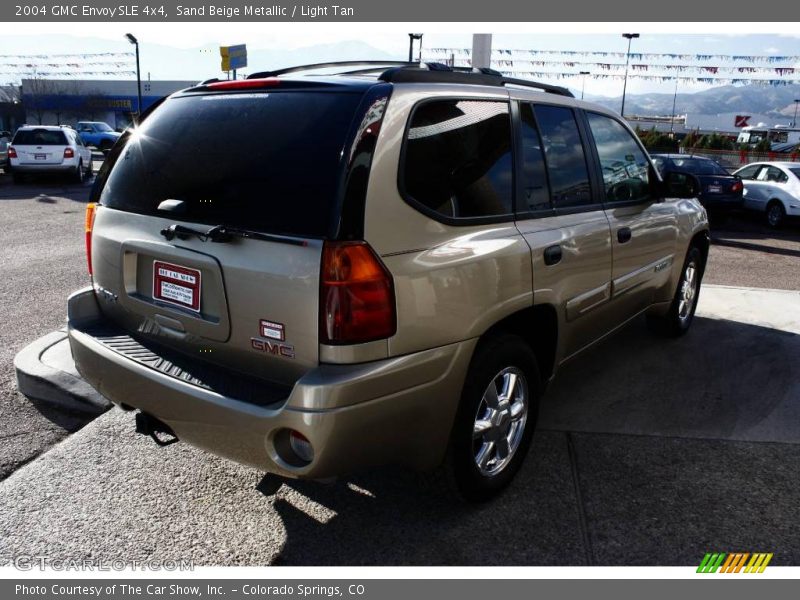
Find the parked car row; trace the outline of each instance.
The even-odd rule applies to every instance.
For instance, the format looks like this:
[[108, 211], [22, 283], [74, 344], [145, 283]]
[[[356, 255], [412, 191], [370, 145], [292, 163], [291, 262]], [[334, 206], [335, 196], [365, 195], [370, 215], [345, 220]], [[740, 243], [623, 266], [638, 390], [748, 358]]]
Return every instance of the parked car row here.
[[702, 184], [698, 198], [712, 217], [725, 217], [732, 211], [742, 208], [763, 213], [768, 224], [775, 228], [780, 227], [788, 216], [800, 216], [800, 162], [759, 162], [746, 165], [731, 174], [715, 160], [705, 157], [682, 154], [655, 154], [651, 156], [659, 172], [680, 171], [694, 174]]

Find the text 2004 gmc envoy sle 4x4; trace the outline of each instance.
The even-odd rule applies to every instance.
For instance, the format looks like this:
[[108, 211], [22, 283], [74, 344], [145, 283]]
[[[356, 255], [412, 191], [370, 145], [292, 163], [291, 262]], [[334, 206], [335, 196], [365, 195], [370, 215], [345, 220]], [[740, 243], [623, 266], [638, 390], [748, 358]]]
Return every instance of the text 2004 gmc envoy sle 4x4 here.
[[156, 437], [170, 434], [218, 454], [286, 477], [322, 479], [389, 462], [418, 469], [444, 468], [466, 498], [487, 499], [510, 482], [529, 450], [541, 394], [559, 365], [644, 311], [656, 329], [677, 336], [691, 325], [708, 250], [706, 213], [694, 199], [698, 182], [683, 173], [657, 175], [637, 138], [616, 113], [575, 99], [563, 88], [509, 79], [493, 71], [462, 72], [438, 65], [378, 67], [358, 62], [345, 75], [298, 75], [299, 68], [254, 75], [244, 81], [209, 81], [166, 98], [114, 147], [95, 185], [87, 219], [87, 243], [93, 286], [69, 297], [70, 343], [78, 371], [101, 393], [125, 409], [138, 409], [137, 428]]

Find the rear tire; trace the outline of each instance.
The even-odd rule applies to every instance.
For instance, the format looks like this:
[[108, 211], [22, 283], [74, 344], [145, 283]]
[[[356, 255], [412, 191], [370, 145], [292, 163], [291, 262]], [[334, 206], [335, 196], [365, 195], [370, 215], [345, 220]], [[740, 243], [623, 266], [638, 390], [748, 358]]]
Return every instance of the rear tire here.
[[683, 265], [679, 282], [671, 306], [665, 316], [647, 315], [647, 323], [650, 329], [656, 333], [670, 337], [678, 337], [686, 333], [692, 324], [698, 301], [703, 271], [703, 256], [698, 246], [692, 246], [689, 250]]
[[76, 172], [74, 173], [73, 178], [76, 183], [82, 184], [85, 179], [85, 173], [82, 161], [79, 161]]
[[514, 335], [504, 334], [490, 337], [477, 348], [466, 377], [461, 400], [451, 436], [448, 463], [445, 467], [458, 493], [467, 501], [476, 502], [486, 501], [498, 494], [511, 482], [521, 466], [529, 449], [536, 424], [541, 386], [541, 379], [534, 352], [523, 339]]
[[766, 210], [766, 219], [769, 226], [775, 229], [780, 228], [784, 221], [786, 216], [786, 212], [782, 203], [777, 200], [773, 200], [768, 203]]

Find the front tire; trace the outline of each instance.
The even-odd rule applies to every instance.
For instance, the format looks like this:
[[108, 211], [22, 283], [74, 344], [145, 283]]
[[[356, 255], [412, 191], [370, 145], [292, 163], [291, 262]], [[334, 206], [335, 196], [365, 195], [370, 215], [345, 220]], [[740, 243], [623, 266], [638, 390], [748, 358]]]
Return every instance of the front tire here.
[[504, 334], [489, 338], [479, 346], [472, 360], [464, 385], [461, 401], [452, 432], [448, 468], [459, 494], [468, 501], [479, 502], [488, 500], [502, 491], [513, 479], [523, 462], [530, 446], [537, 419], [541, 382], [535, 355], [528, 344], [519, 336]]
[[692, 246], [688, 252], [682, 268], [681, 275], [670, 309], [666, 315], [662, 316], [648, 315], [647, 320], [648, 325], [654, 332], [671, 337], [677, 337], [687, 333], [692, 323], [698, 302], [704, 262], [702, 254], [698, 246]]

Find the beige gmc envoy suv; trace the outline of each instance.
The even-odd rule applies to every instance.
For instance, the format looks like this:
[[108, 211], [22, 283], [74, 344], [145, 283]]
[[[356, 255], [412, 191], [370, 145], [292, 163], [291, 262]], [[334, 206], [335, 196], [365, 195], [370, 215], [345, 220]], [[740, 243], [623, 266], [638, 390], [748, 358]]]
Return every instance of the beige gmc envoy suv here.
[[92, 286], [71, 295], [68, 306], [70, 344], [78, 371], [92, 386], [123, 409], [137, 410], [136, 429], [163, 444], [179, 439], [282, 477], [324, 479], [387, 463], [425, 470], [441, 467], [468, 500], [488, 499], [511, 481], [529, 449], [542, 393], [560, 365], [642, 313], [658, 332], [679, 336], [692, 322], [709, 245], [707, 217], [696, 200], [697, 180], [681, 172], [658, 175], [637, 137], [616, 113], [575, 99], [563, 88], [507, 78], [492, 70], [456, 70], [443, 66], [359, 62], [309, 66], [256, 74], [244, 80], [205, 82], [164, 99], [116, 144], [97, 178], [87, 212], [86, 239]]

